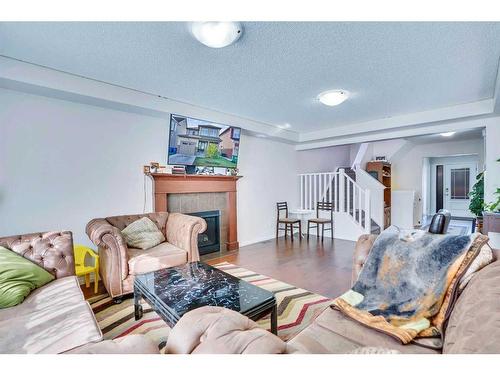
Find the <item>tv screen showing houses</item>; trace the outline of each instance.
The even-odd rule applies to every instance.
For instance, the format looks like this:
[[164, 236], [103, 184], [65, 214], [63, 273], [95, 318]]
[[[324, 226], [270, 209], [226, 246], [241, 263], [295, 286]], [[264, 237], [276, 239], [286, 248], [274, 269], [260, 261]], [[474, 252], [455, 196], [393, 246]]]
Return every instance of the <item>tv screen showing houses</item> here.
[[170, 124], [170, 132], [168, 156], [168, 164], [173, 165], [183, 165], [231, 168], [237, 168], [239, 146], [241, 129], [179, 115], [172, 114]]

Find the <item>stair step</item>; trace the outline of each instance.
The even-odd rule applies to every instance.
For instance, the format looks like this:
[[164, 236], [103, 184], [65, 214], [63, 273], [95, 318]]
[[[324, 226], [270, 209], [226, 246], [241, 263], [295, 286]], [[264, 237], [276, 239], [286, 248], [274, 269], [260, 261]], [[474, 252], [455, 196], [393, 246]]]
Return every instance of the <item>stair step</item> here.
[[[365, 214], [364, 210], [362, 210], [356, 209], [356, 213], [354, 215], [353, 213], [353, 209], [351, 208], [348, 213], [354, 217], [356, 221], [360, 221], [362, 226], [366, 225], [365, 224]], [[379, 234], [381, 233], [381, 229], [379, 225], [375, 223], [373, 219], [370, 219], [371, 223], [371, 233], [374, 234]], [[359, 216], [361, 210], [361, 220], [359, 220]]]

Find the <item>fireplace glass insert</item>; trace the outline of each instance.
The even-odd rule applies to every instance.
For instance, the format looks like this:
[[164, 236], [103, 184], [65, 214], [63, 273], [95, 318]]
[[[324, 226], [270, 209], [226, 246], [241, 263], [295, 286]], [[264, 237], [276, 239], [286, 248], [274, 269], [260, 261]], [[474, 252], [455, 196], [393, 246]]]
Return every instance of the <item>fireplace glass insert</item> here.
[[199, 254], [203, 255], [220, 251], [220, 210], [215, 210], [213, 211], [207, 211], [201, 212], [189, 213], [189, 215], [200, 217], [204, 219], [207, 223], [207, 227], [206, 231], [198, 235], [198, 244]]

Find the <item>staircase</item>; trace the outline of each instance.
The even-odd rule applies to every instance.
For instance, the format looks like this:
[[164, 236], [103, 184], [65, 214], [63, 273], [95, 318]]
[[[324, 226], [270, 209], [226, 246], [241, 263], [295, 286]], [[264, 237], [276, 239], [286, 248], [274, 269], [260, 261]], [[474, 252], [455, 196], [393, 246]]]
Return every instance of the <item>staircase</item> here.
[[[370, 217], [371, 223], [371, 229], [370, 233], [373, 234], [380, 234], [381, 232], [380, 226], [372, 219]], [[366, 216], [364, 211], [361, 211], [361, 224], [364, 228], [364, 223]], [[357, 210], [355, 214], [355, 215], [357, 219], [359, 218], [360, 210]], [[353, 214], [351, 210], [351, 215]]]
[[[365, 226], [364, 223], [365, 217], [366, 219], [365, 211], [358, 209], [354, 212], [354, 208], [352, 203], [354, 195], [354, 190], [352, 189], [349, 190], [347, 186], [347, 179], [345, 189], [345, 190], [349, 192], [350, 197], [349, 201], [346, 196], [345, 203], [346, 210], [350, 210], [349, 211], [351, 215], [355, 216], [356, 220], [360, 222], [363, 227]], [[344, 169], [344, 173], [354, 181], [356, 181], [356, 172], [350, 167], [339, 167], [337, 170], [338, 173], [341, 169]], [[370, 217], [371, 223], [371, 234], [380, 234], [381, 230], [379, 225]], [[347, 203], [351, 201], [351, 204]], [[361, 215], [361, 217], [358, 216]]]
[[[315, 211], [317, 202], [332, 202], [335, 216], [335, 238], [356, 239], [358, 235], [365, 233], [380, 233], [380, 227], [371, 219], [370, 212], [370, 191], [361, 187], [355, 180], [356, 176], [355, 172], [350, 168], [338, 168], [337, 172], [314, 173], [299, 174], [300, 192], [300, 209]], [[370, 217], [370, 221], [365, 219]]]

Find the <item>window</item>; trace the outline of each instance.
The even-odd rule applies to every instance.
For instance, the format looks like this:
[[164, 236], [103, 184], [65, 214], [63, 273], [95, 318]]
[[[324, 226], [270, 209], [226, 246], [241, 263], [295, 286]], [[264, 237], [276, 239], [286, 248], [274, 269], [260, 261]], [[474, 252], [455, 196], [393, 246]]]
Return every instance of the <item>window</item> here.
[[469, 199], [468, 195], [469, 191], [469, 184], [470, 168], [459, 168], [457, 169], [451, 169], [451, 199]]
[[232, 138], [236, 140], [239, 140], [240, 139], [240, 135], [241, 129], [239, 128], [232, 128]]
[[198, 142], [198, 151], [203, 151], [205, 150], [207, 146], [207, 142], [203, 141], [199, 141], [201, 142]]

